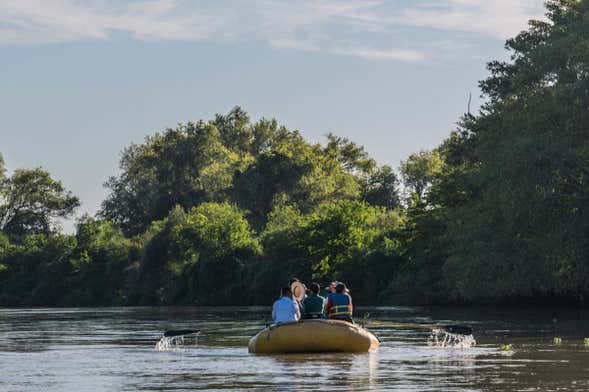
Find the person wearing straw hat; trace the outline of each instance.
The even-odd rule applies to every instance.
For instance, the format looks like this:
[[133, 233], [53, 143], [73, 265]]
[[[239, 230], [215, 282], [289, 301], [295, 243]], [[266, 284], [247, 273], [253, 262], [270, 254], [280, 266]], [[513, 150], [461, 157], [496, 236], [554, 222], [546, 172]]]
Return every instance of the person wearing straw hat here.
[[289, 285], [287, 286], [291, 288], [292, 297], [294, 301], [298, 304], [301, 315], [304, 313], [303, 301], [307, 296], [306, 294], [307, 290], [306, 286], [297, 278], [294, 277], [289, 280]]

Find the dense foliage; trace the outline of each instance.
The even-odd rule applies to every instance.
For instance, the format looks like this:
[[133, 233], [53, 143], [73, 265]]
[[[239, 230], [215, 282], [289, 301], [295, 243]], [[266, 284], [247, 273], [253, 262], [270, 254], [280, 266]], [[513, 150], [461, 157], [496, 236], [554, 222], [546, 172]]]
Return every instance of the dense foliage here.
[[410, 155], [397, 172], [387, 166], [379, 167], [361, 146], [330, 133], [325, 144], [310, 144], [298, 133], [265, 118], [253, 123], [240, 107], [213, 119], [178, 125], [123, 150], [119, 173], [105, 183], [110, 192], [96, 217], [81, 217], [74, 235], [61, 234], [55, 219], [69, 217], [80, 203], [43, 169], [20, 169], [7, 176], [0, 156], [0, 305], [269, 304], [289, 277], [326, 282], [336, 279], [347, 282], [357, 303], [383, 304], [583, 302], [589, 293], [589, 29], [589, 1], [557, 0], [547, 2], [548, 22], [531, 21], [528, 29], [506, 43], [511, 61], [489, 63], [490, 76], [480, 84], [486, 101], [477, 115], [465, 114], [458, 128], [438, 148]]

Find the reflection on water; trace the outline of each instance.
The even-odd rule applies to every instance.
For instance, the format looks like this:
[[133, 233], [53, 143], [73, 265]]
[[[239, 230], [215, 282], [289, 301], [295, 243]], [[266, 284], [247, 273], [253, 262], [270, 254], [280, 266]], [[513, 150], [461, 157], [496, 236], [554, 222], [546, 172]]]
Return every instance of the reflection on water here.
[[[263, 327], [268, 310], [263, 308], [103, 308], [99, 309], [36, 309], [0, 310], [0, 391], [122, 391], [145, 390], [156, 391], [256, 389], [278, 390], [358, 390], [441, 391], [572, 391], [589, 389], [589, 351], [582, 340], [589, 335], [589, 323], [583, 310], [558, 311], [558, 322], [553, 322], [555, 311], [502, 309], [396, 308], [370, 308], [371, 320], [395, 322], [396, 326], [375, 323], [371, 330], [380, 337], [382, 344], [378, 351], [368, 354], [306, 354], [267, 356], [254, 356], [247, 353], [247, 340]], [[434, 323], [444, 324], [459, 323], [474, 327], [478, 346], [468, 349], [427, 346], [429, 331], [414, 325]], [[171, 329], [199, 329], [201, 333], [198, 339], [186, 339], [180, 348], [161, 352], [153, 349], [164, 331]], [[554, 337], [561, 337], [561, 344], [554, 344]], [[501, 349], [510, 343], [510, 350]]]

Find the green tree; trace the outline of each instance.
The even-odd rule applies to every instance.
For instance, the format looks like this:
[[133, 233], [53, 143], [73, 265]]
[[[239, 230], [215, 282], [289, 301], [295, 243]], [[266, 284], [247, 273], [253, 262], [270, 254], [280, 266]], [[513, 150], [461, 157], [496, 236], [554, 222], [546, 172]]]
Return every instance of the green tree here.
[[329, 133], [327, 137], [328, 141], [325, 150], [326, 153], [334, 156], [340, 163], [342, 168], [348, 172], [357, 173], [371, 173], [376, 167], [376, 162], [368, 155], [363, 146], [358, 145], [346, 138], [336, 136], [332, 133]]
[[18, 245], [8, 245], [4, 242], [0, 263], [6, 267], [4, 272], [0, 272], [0, 306], [61, 306], [65, 305], [64, 299], [67, 295], [69, 278], [73, 272], [72, 257], [76, 246], [75, 239], [71, 236], [59, 234], [36, 234], [24, 236]]
[[546, 298], [567, 298], [580, 300], [588, 291], [585, 254], [588, 247], [589, 221], [585, 212], [589, 191], [589, 149], [587, 145], [589, 118], [587, 103], [589, 99], [589, 74], [585, 71], [589, 58], [589, 1], [547, 1], [548, 21], [531, 21], [528, 29], [507, 42], [506, 47], [511, 53], [510, 61], [495, 61], [488, 64], [491, 75], [480, 84], [488, 100], [477, 116], [466, 116], [459, 131], [445, 145], [447, 172], [440, 177], [433, 196], [444, 209], [448, 225], [446, 236], [449, 240], [444, 268], [444, 280], [453, 301], [513, 301], [521, 298], [541, 302]]
[[223, 304], [236, 303], [245, 299], [247, 294], [241, 292], [247, 283], [243, 279], [243, 273], [250, 262], [261, 253], [261, 248], [242, 212], [234, 206], [226, 203], [205, 203], [193, 208], [187, 213], [179, 206], [173, 209], [165, 220], [154, 222], [144, 238], [145, 243], [142, 259], [132, 283], [134, 285], [130, 301], [137, 304], [169, 304], [173, 303], [200, 304]]
[[73, 257], [74, 271], [69, 283], [70, 289], [65, 301], [68, 305], [83, 306], [97, 306], [128, 305], [129, 271], [133, 271], [133, 264], [139, 261], [140, 248], [136, 242], [125, 237], [120, 229], [111, 222], [98, 219], [84, 215], [77, 223], [77, 228], [75, 236], [76, 246]]
[[1, 153], [0, 154], [0, 183], [2, 183], [5, 178], [5, 171], [6, 173], [5, 163], [4, 159]]
[[177, 127], [147, 138], [144, 144], [131, 146], [124, 150], [120, 163], [121, 173], [118, 177], [111, 177], [105, 185], [112, 192], [103, 203], [100, 215], [118, 224], [129, 234], [143, 233], [152, 221], [164, 219], [175, 205], [188, 209], [202, 202], [225, 199], [224, 192], [230, 187], [233, 173], [241, 163], [240, 157], [223, 145], [219, 132], [214, 124], [202, 122], [181, 124]]
[[50, 174], [41, 168], [35, 169], [17, 169], [12, 176], [3, 181], [0, 191], [0, 230], [12, 238], [19, 238], [28, 234], [50, 233], [56, 226], [55, 219], [70, 217], [79, 205], [79, 200], [63, 187], [62, 183], [51, 178]]
[[390, 167], [386, 165], [376, 169], [362, 181], [362, 196], [363, 200], [372, 205], [385, 207], [389, 209], [394, 209], [400, 207], [400, 199], [398, 189], [398, 180], [396, 175]]
[[436, 150], [430, 151], [422, 151], [418, 153], [411, 154], [408, 159], [401, 163], [401, 173], [405, 187], [412, 193], [420, 198], [424, 197], [428, 188], [431, 184], [437, 174], [441, 172], [443, 168], [443, 161], [440, 153]]
[[[404, 224], [404, 219], [398, 212], [368, 205], [358, 201], [341, 201], [327, 204], [312, 213], [305, 215], [291, 205], [279, 205], [271, 212], [265, 231], [261, 234], [265, 251], [255, 282], [268, 282], [270, 288], [276, 289], [276, 282], [285, 281], [291, 276], [296, 276], [305, 281], [342, 279], [358, 293], [357, 298], [368, 303], [375, 300], [389, 284], [401, 262], [399, 235]], [[264, 291], [266, 297], [273, 293]], [[259, 283], [263, 290], [267, 285]]]
[[223, 145], [233, 151], [243, 154], [245, 154], [250, 152], [254, 137], [249, 116], [243, 109], [236, 105], [227, 115], [216, 114], [213, 123], [219, 131]]
[[233, 184], [232, 197], [240, 206], [248, 211], [248, 218], [255, 228], [260, 229], [265, 225], [268, 215], [272, 208], [277, 197], [281, 195], [286, 196], [293, 195], [300, 190], [300, 182], [303, 177], [312, 171], [312, 165], [293, 158], [279, 152], [268, 152], [258, 156], [254, 163], [242, 172], [236, 172]]

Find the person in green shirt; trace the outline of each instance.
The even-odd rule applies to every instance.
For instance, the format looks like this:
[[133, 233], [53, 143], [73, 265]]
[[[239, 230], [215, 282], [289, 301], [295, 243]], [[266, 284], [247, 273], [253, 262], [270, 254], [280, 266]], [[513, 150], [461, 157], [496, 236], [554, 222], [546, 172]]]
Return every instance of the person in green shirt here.
[[310, 287], [310, 292], [308, 296], [304, 299], [302, 303], [303, 311], [302, 319], [320, 318], [324, 318], [324, 306], [325, 298], [319, 295], [318, 295], [320, 288], [319, 284], [313, 283]]

